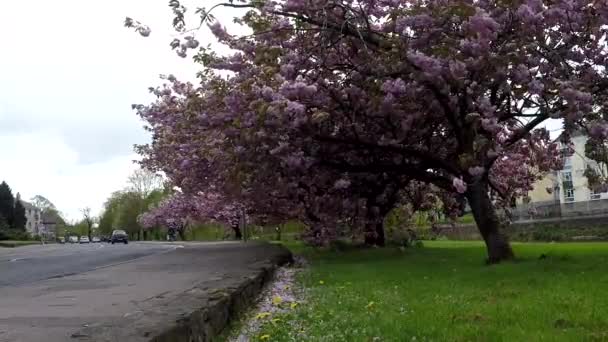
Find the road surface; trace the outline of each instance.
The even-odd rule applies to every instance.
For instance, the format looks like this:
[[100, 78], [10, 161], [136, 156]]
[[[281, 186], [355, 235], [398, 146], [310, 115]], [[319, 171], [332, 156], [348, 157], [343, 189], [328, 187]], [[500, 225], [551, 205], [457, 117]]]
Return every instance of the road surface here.
[[0, 249], [0, 342], [116, 341], [143, 342], [163, 333], [192, 313], [206, 307], [226, 291], [240, 288], [244, 281], [259, 273], [269, 260], [285, 252], [270, 244], [221, 242], [217, 243], [131, 243], [127, 245], [92, 244], [88, 245], [54, 245], [23, 247], [15, 249]]
[[47, 279], [82, 273], [88, 271], [154, 254], [166, 252], [176, 247], [172, 245], [133, 244], [128, 245], [118, 244], [114, 245], [103, 243], [93, 244], [53, 244], [28, 246], [17, 248], [0, 248], [0, 287], [21, 285]]

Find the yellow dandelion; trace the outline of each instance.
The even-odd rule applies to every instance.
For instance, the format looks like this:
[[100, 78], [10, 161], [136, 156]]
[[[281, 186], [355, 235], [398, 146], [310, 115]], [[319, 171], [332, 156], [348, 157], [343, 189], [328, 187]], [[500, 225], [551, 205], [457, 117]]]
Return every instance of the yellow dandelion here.
[[281, 304], [283, 301], [283, 300], [280, 296], [276, 296], [274, 297], [273, 297], [272, 301], [273, 305], [277, 306]]
[[298, 304], [299, 303], [295, 302], [290, 305], [291, 309], [295, 309], [298, 305]]
[[325, 282], [322, 280], [320, 280], [319, 283], [321, 285], [323, 285]]
[[262, 335], [258, 338], [262, 341], [266, 341], [270, 339], [270, 335], [266, 334], [264, 335]]
[[256, 315], [256, 319], [264, 319], [270, 316], [270, 313], [266, 312], [261, 312], [263, 313], [260, 313]]

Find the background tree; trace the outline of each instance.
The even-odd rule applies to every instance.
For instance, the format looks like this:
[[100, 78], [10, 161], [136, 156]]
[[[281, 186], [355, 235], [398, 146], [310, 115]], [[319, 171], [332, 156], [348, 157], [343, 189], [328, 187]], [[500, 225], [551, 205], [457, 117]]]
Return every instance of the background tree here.
[[27, 221], [26, 214], [26, 210], [22, 203], [20, 194], [18, 192], [15, 199], [14, 213], [13, 216], [13, 228], [17, 230], [25, 232], [26, 230], [26, 225]]
[[84, 236], [88, 236], [89, 230], [89, 224], [86, 219], [84, 219], [84, 218], [80, 220], [70, 224], [66, 224], [65, 228], [65, 232], [66, 234], [75, 236], [79, 237]]
[[[99, 229], [102, 234], [109, 236], [114, 229], [123, 229], [128, 232], [132, 239], [147, 239], [147, 230], [142, 231], [142, 227], [136, 219], [149, 208], [155, 205], [168, 195], [169, 188], [158, 188], [143, 192], [134, 192], [133, 188], [129, 187], [124, 190], [114, 192], [104, 204], [104, 208], [100, 216]], [[145, 192], [146, 196], [142, 197]]]
[[584, 174], [588, 180], [589, 187], [598, 192], [608, 192], [608, 141], [592, 136], [587, 140], [585, 147], [585, 153], [586, 157], [592, 159], [592, 162], [588, 163]]
[[35, 207], [41, 211], [43, 211], [51, 209], [57, 210], [57, 209], [53, 203], [45, 197], [41, 195], [37, 195], [30, 199], [31, 204]]
[[0, 185], [0, 216], [3, 217], [8, 227], [13, 227], [14, 223], [14, 211], [15, 199], [9, 186], [4, 180]]
[[6, 221], [4, 217], [0, 216], [0, 240], [5, 240], [10, 239], [8, 232], [10, 229], [10, 227]]
[[160, 202], [138, 217], [138, 221], [144, 228], [152, 228], [159, 227], [167, 229], [175, 229], [183, 240], [185, 240], [185, 233], [190, 224], [196, 223], [209, 222], [213, 221], [222, 224], [225, 228], [233, 231], [235, 240], [242, 240], [243, 234], [241, 225], [243, 216], [247, 211], [243, 204], [234, 202], [218, 193], [212, 192], [202, 192], [194, 196], [189, 196], [179, 192], [175, 192]]
[[46, 216], [46, 218], [51, 219], [58, 224], [66, 224], [65, 220], [63, 217], [63, 215], [51, 201], [45, 197], [41, 195], [37, 195], [30, 199], [33, 206], [40, 210], [42, 214]]
[[163, 188], [163, 178], [157, 174], [146, 169], [141, 168], [134, 171], [129, 177], [127, 191], [128, 192], [136, 196], [138, 198], [131, 198], [127, 205], [123, 207], [124, 212], [122, 216], [121, 216], [125, 223], [128, 221], [129, 227], [138, 227], [137, 236], [139, 240], [144, 239], [144, 235], [145, 233], [142, 226], [137, 223], [137, 217], [147, 210], [147, 199], [153, 192]]
[[106, 201], [102, 212], [100, 216], [99, 229], [100, 233], [107, 236], [111, 235], [112, 231], [117, 228], [116, 225], [118, 211], [121, 201], [122, 192], [118, 191], [113, 193]]
[[89, 238], [89, 241], [92, 237], [92, 234], [93, 226], [95, 222], [95, 218], [91, 215], [91, 209], [88, 207], [81, 209], [81, 212], [83, 216], [83, 220], [82, 221], [86, 226], [86, 234]]
[[139, 195], [141, 199], [148, 197], [153, 191], [164, 188], [164, 182], [163, 178], [159, 175], [146, 169], [141, 168], [134, 171], [128, 178], [128, 185], [127, 190], [135, 193]]

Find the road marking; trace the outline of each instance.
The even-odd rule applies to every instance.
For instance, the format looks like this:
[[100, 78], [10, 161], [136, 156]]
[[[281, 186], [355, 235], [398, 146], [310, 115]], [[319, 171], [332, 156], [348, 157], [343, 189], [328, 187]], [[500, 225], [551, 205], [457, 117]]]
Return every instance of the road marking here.
[[12, 258], [14, 259], [10, 259], [9, 262], [14, 262], [22, 260], [24, 260], [27, 258]]

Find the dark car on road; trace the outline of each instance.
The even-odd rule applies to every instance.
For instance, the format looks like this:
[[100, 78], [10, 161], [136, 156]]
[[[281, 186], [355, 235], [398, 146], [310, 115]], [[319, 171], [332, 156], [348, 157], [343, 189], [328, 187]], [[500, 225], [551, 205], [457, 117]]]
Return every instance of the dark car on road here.
[[119, 242], [121, 242], [125, 244], [128, 244], [128, 237], [127, 233], [123, 230], [114, 230], [110, 239], [112, 244]]

